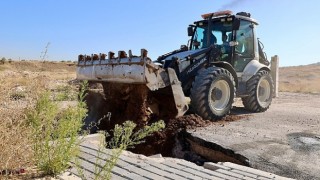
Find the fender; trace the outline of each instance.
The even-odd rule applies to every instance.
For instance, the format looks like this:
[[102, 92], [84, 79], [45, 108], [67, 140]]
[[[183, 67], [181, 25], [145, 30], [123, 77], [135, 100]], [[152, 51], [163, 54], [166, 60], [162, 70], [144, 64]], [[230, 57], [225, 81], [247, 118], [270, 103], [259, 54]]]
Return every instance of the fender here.
[[246, 82], [260, 70], [264, 69], [265, 70], [269, 71], [270, 73], [270, 68], [267, 66], [258, 62], [258, 61], [254, 59], [255, 60], [252, 60], [247, 64], [245, 68], [241, 74], [242, 74], [241, 76], [241, 80], [242, 82]]

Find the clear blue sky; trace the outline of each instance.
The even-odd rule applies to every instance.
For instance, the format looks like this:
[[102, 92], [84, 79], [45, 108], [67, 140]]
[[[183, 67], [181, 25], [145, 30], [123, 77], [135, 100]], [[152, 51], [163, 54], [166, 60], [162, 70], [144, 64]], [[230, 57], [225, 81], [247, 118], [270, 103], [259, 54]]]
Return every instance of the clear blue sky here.
[[41, 53], [49, 41], [48, 60], [77, 60], [77, 55], [113, 51], [133, 49], [133, 54], [139, 54], [141, 48], [146, 48], [149, 52], [149, 56], [154, 60], [160, 55], [178, 48], [183, 44], [187, 44], [188, 38], [186, 29], [188, 25], [200, 19], [200, 14], [228, 9], [235, 12], [244, 11], [250, 12], [253, 18], [257, 19], [260, 24], [258, 28], [258, 36], [265, 46], [265, 50], [269, 58], [276, 54], [280, 56], [280, 66], [287, 66], [302, 65], [320, 62], [319, 43], [320, 22], [319, 18], [320, 0], [314, 0], [160, 0], [50, 0], [0, 0], [1, 11], [0, 22], [0, 57], [16, 59], [40, 59]]

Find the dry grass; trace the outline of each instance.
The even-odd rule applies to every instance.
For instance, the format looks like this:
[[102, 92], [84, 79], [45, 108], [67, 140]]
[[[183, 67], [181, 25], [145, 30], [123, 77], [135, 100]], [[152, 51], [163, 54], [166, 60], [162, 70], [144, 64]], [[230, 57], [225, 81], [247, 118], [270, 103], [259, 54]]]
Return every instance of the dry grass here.
[[320, 66], [319, 64], [315, 64], [313, 65], [300, 66], [288, 67], [284, 67], [280, 68], [279, 81], [279, 90], [285, 92], [289, 92], [310, 93], [320, 93]]
[[74, 64], [46, 62], [45, 63], [34, 61], [24, 61], [22, 62], [17, 62], [7, 63], [3, 65], [0, 65], [0, 143], [0, 173], [4, 170], [14, 171], [23, 168], [32, 167], [34, 163], [32, 155], [32, 147], [30, 147], [31, 141], [28, 137], [30, 137], [30, 128], [28, 128], [25, 119], [25, 110], [26, 108], [34, 105], [38, 94], [44, 90], [53, 90], [57, 87], [64, 85], [67, 85], [67, 82], [75, 78], [75, 66]]
[[1, 138], [0, 145], [1, 152], [0, 157], [0, 170], [13, 170], [17, 169], [22, 168], [29, 165], [32, 156], [30, 144], [30, 140], [28, 138], [31, 132], [24, 120], [24, 108], [31, 104], [32, 104], [34, 96], [41, 86], [41, 81], [36, 86], [37, 81], [25, 80], [22, 82], [30, 83], [31, 86], [18, 86], [18, 83], [21, 83], [21, 79], [17, 78], [17, 82], [13, 80], [15, 79], [7, 78], [11, 80], [9, 81], [1, 79], [0, 85], [1, 83], [0, 91], [1, 95], [0, 100], [0, 140]]
[[31, 151], [30, 142], [28, 138], [27, 138], [30, 133], [30, 129], [26, 126], [25, 122], [20, 120], [24, 119], [22, 109], [13, 108], [7, 107], [9, 108], [1, 108], [0, 111], [0, 140], [1, 138], [0, 145], [1, 152], [0, 157], [0, 170], [16, 170], [21, 168], [30, 166], [32, 163], [32, 155]]

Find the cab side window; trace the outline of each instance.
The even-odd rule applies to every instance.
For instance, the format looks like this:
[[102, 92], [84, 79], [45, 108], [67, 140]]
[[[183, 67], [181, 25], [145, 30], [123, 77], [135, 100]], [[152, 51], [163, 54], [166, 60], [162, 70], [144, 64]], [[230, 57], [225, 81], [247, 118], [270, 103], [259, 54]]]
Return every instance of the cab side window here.
[[236, 47], [236, 52], [239, 53], [243, 56], [248, 58], [251, 57], [253, 58], [254, 56], [254, 41], [252, 25], [250, 22], [246, 21], [241, 21], [240, 27], [236, 34], [236, 40], [238, 43], [238, 45]]
[[236, 40], [238, 44], [235, 48], [236, 57], [234, 63], [234, 67], [237, 72], [242, 72], [246, 66], [254, 57], [254, 43], [253, 26], [251, 22], [245, 21], [241, 21], [239, 30], [236, 31]]
[[205, 31], [205, 29], [201, 27], [197, 27], [195, 33], [195, 34], [193, 38], [193, 42], [192, 47], [193, 50], [197, 49], [201, 49], [205, 47], [205, 45], [204, 41], [206, 36], [204, 35]]

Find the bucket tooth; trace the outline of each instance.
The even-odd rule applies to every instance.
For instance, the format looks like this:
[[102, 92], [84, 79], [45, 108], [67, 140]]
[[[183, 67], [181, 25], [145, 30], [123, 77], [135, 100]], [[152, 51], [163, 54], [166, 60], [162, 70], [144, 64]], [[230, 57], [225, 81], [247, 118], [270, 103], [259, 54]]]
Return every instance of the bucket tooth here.
[[127, 58], [127, 55], [125, 51], [118, 51], [118, 57], [119, 59], [123, 58]]
[[147, 58], [148, 51], [145, 49], [141, 49], [141, 57], [143, 60], [146, 56]]
[[109, 51], [108, 54], [108, 56], [110, 60], [113, 59], [114, 59], [114, 55], [115, 53], [111, 51]]
[[82, 61], [85, 60], [85, 56], [81, 54], [78, 56], [78, 61]]
[[133, 57], [132, 52], [131, 50], [128, 51], [129, 57], [130, 58], [132, 58]]
[[88, 61], [92, 60], [91, 59], [91, 56], [87, 55], [86, 56], [85, 60]]
[[92, 59], [93, 60], [99, 60], [99, 55], [97, 54], [93, 54]]
[[105, 60], [107, 56], [106, 54], [102, 53], [100, 53], [100, 60]]

